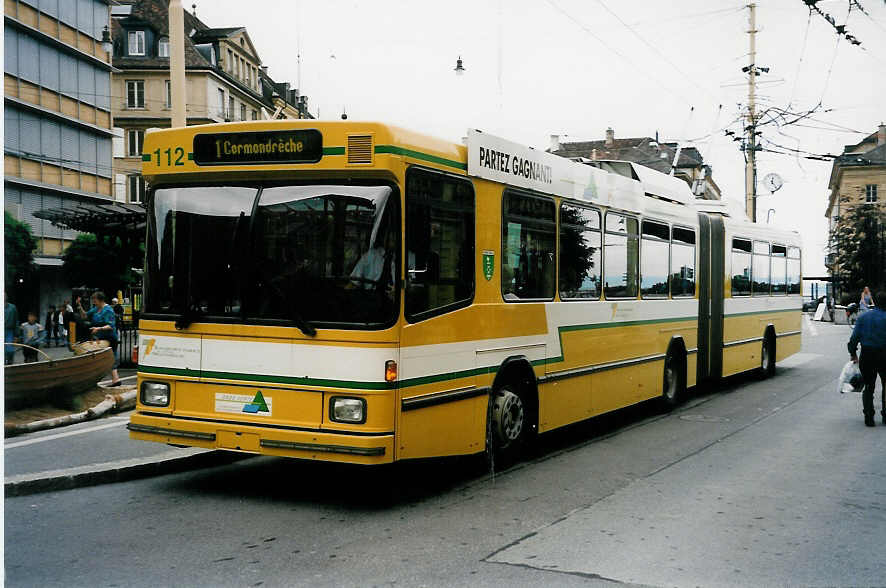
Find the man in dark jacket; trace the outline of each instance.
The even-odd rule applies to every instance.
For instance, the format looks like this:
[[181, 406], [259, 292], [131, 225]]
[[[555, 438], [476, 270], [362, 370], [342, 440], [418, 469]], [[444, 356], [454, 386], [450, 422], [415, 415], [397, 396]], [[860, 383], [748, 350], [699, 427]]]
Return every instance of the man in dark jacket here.
[[[886, 291], [879, 291], [874, 296], [875, 307], [858, 317], [852, 335], [848, 344], [848, 349], [853, 361], [858, 363], [865, 385], [862, 398], [865, 425], [871, 427], [875, 426], [874, 415], [873, 396], [875, 389], [878, 374], [883, 387], [881, 413], [885, 425], [886, 423], [886, 312], [883, 308], [886, 303]], [[861, 354], [859, 358], [856, 354], [856, 350], [859, 343], [861, 344]]]

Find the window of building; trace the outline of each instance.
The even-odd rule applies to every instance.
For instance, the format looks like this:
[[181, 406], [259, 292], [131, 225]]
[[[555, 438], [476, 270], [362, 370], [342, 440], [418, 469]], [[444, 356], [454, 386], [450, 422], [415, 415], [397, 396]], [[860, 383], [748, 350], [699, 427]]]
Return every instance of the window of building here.
[[638, 223], [637, 219], [610, 212], [606, 214], [604, 242], [604, 294], [606, 298], [636, 298], [638, 291], [638, 276], [639, 246]]
[[227, 119], [232, 120], [234, 116], [235, 112], [235, 102], [234, 97], [229, 95], [228, 100], [228, 110], [225, 117]]
[[137, 55], [141, 56], [145, 55], [145, 31], [142, 30], [128, 31], [128, 55]]
[[641, 226], [641, 265], [640, 272], [641, 280], [640, 285], [642, 298], [667, 298], [669, 293], [668, 279], [669, 275], [669, 263], [670, 229], [667, 224], [644, 220]]
[[412, 321], [421, 320], [468, 304], [474, 295], [475, 258], [474, 249], [474, 195], [471, 182], [424, 170], [410, 170], [407, 176], [406, 221], [406, 248], [407, 254], [405, 307], [406, 315]]
[[165, 108], [172, 108], [172, 98], [171, 81], [166, 79], [165, 84]]
[[787, 249], [785, 246], [773, 244], [771, 250], [771, 260], [770, 264], [771, 272], [771, 294], [787, 294]]
[[258, 120], [258, 111], [256, 110], [252, 110], [251, 115], [252, 120]]
[[145, 194], [145, 185], [144, 178], [139, 175], [131, 175], [128, 177], [129, 191], [129, 203], [143, 203]]
[[553, 200], [507, 191], [504, 196], [502, 231], [501, 290], [505, 300], [549, 300], [554, 298], [555, 281], [556, 208]]
[[158, 57], [167, 58], [169, 57], [169, 39], [165, 37], [159, 39], [158, 46]]
[[227, 60], [227, 67], [228, 73], [233, 74], [234, 68], [234, 57], [232, 49], [228, 49], [227, 52], [228, 59]]
[[129, 129], [127, 132], [127, 140], [128, 146], [127, 155], [131, 157], [140, 156], [142, 151], [144, 135], [144, 130], [134, 129]]
[[246, 105], [241, 103], [240, 110], [240, 120], [244, 121], [247, 120], [247, 109]]
[[696, 235], [694, 230], [675, 226], [672, 233], [670, 275], [671, 297], [691, 297], [695, 295], [695, 251]]
[[731, 282], [732, 296], [749, 296], [751, 293], [751, 283], [752, 273], [751, 258], [752, 244], [750, 240], [738, 239], [733, 239], [732, 244], [732, 277]]
[[865, 203], [873, 203], [877, 202], [878, 197], [877, 184], [870, 184], [865, 186]]
[[766, 242], [755, 241], [753, 245], [752, 293], [752, 295], [757, 295], [762, 296], [770, 294], [770, 245]]
[[601, 293], [600, 282], [602, 267], [601, 228], [600, 213], [596, 210], [569, 204], [561, 204], [560, 211], [559, 282], [560, 296], [562, 300], [581, 299], [599, 299]]
[[222, 118], [224, 118], [225, 104], [225, 93], [223, 89], [219, 88], [218, 91], [218, 98], [219, 102], [218, 103], [219, 111], [221, 114]]
[[788, 247], [787, 256], [787, 284], [788, 294], [801, 294], [801, 250], [797, 247]]
[[145, 108], [144, 80], [126, 80], [127, 96], [127, 108]]

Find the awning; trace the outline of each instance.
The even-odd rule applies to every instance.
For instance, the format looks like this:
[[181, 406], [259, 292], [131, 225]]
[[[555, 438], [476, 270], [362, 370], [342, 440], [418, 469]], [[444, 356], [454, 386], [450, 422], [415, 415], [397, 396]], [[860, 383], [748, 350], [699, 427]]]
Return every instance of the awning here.
[[103, 235], [109, 235], [128, 236], [143, 233], [145, 229], [146, 212], [143, 206], [139, 204], [128, 204], [112, 202], [104, 203], [84, 202], [80, 203], [72, 203], [62, 207], [41, 210], [34, 213], [35, 217], [49, 221], [53, 225], [60, 228]]

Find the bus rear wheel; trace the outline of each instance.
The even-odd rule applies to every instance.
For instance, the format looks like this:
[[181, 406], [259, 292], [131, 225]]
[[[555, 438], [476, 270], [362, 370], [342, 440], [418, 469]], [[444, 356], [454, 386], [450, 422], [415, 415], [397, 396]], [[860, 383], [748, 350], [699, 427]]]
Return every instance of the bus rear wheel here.
[[665, 410], [670, 410], [677, 406], [683, 399], [685, 395], [686, 383], [685, 365], [674, 352], [669, 352], [665, 360], [663, 376], [663, 388], [661, 400]]
[[775, 374], [775, 344], [774, 337], [768, 334], [764, 338], [761, 351], [761, 363], [758, 372], [761, 378], [769, 378]]

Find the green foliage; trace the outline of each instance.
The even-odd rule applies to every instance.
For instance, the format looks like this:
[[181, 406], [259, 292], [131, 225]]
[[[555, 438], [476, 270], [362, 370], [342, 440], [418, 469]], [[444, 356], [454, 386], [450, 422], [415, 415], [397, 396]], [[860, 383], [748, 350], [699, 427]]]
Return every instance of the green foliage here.
[[4, 242], [5, 282], [5, 289], [11, 293], [19, 288], [19, 285], [32, 279], [37, 271], [34, 262], [34, 252], [37, 246], [37, 240], [32, 236], [30, 227], [25, 223], [17, 220], [7, 212], [5, 212]]
[[139, 260], [140, 247], [126, 247], [119, 238], [111, 237], [100, 240], [93, 234], [81, 234], [68, 248], [63, 255], [64, 262], [63, 270], [67, 283], [77, 286], [98, 287], [110, 295], [120, 289], [138, 283], [139, 277], [131, 269], [133, 259]]
[[868, 286], [874, 291], [886, 288], [886, 208], [880, 205], [856, 204], [852, 205], [844, 201], [840, 221], [830, 234], [829, 249], [836, 266], [839, 268], [838, 275], [840, 290], [856, 300], [864, 286]]

